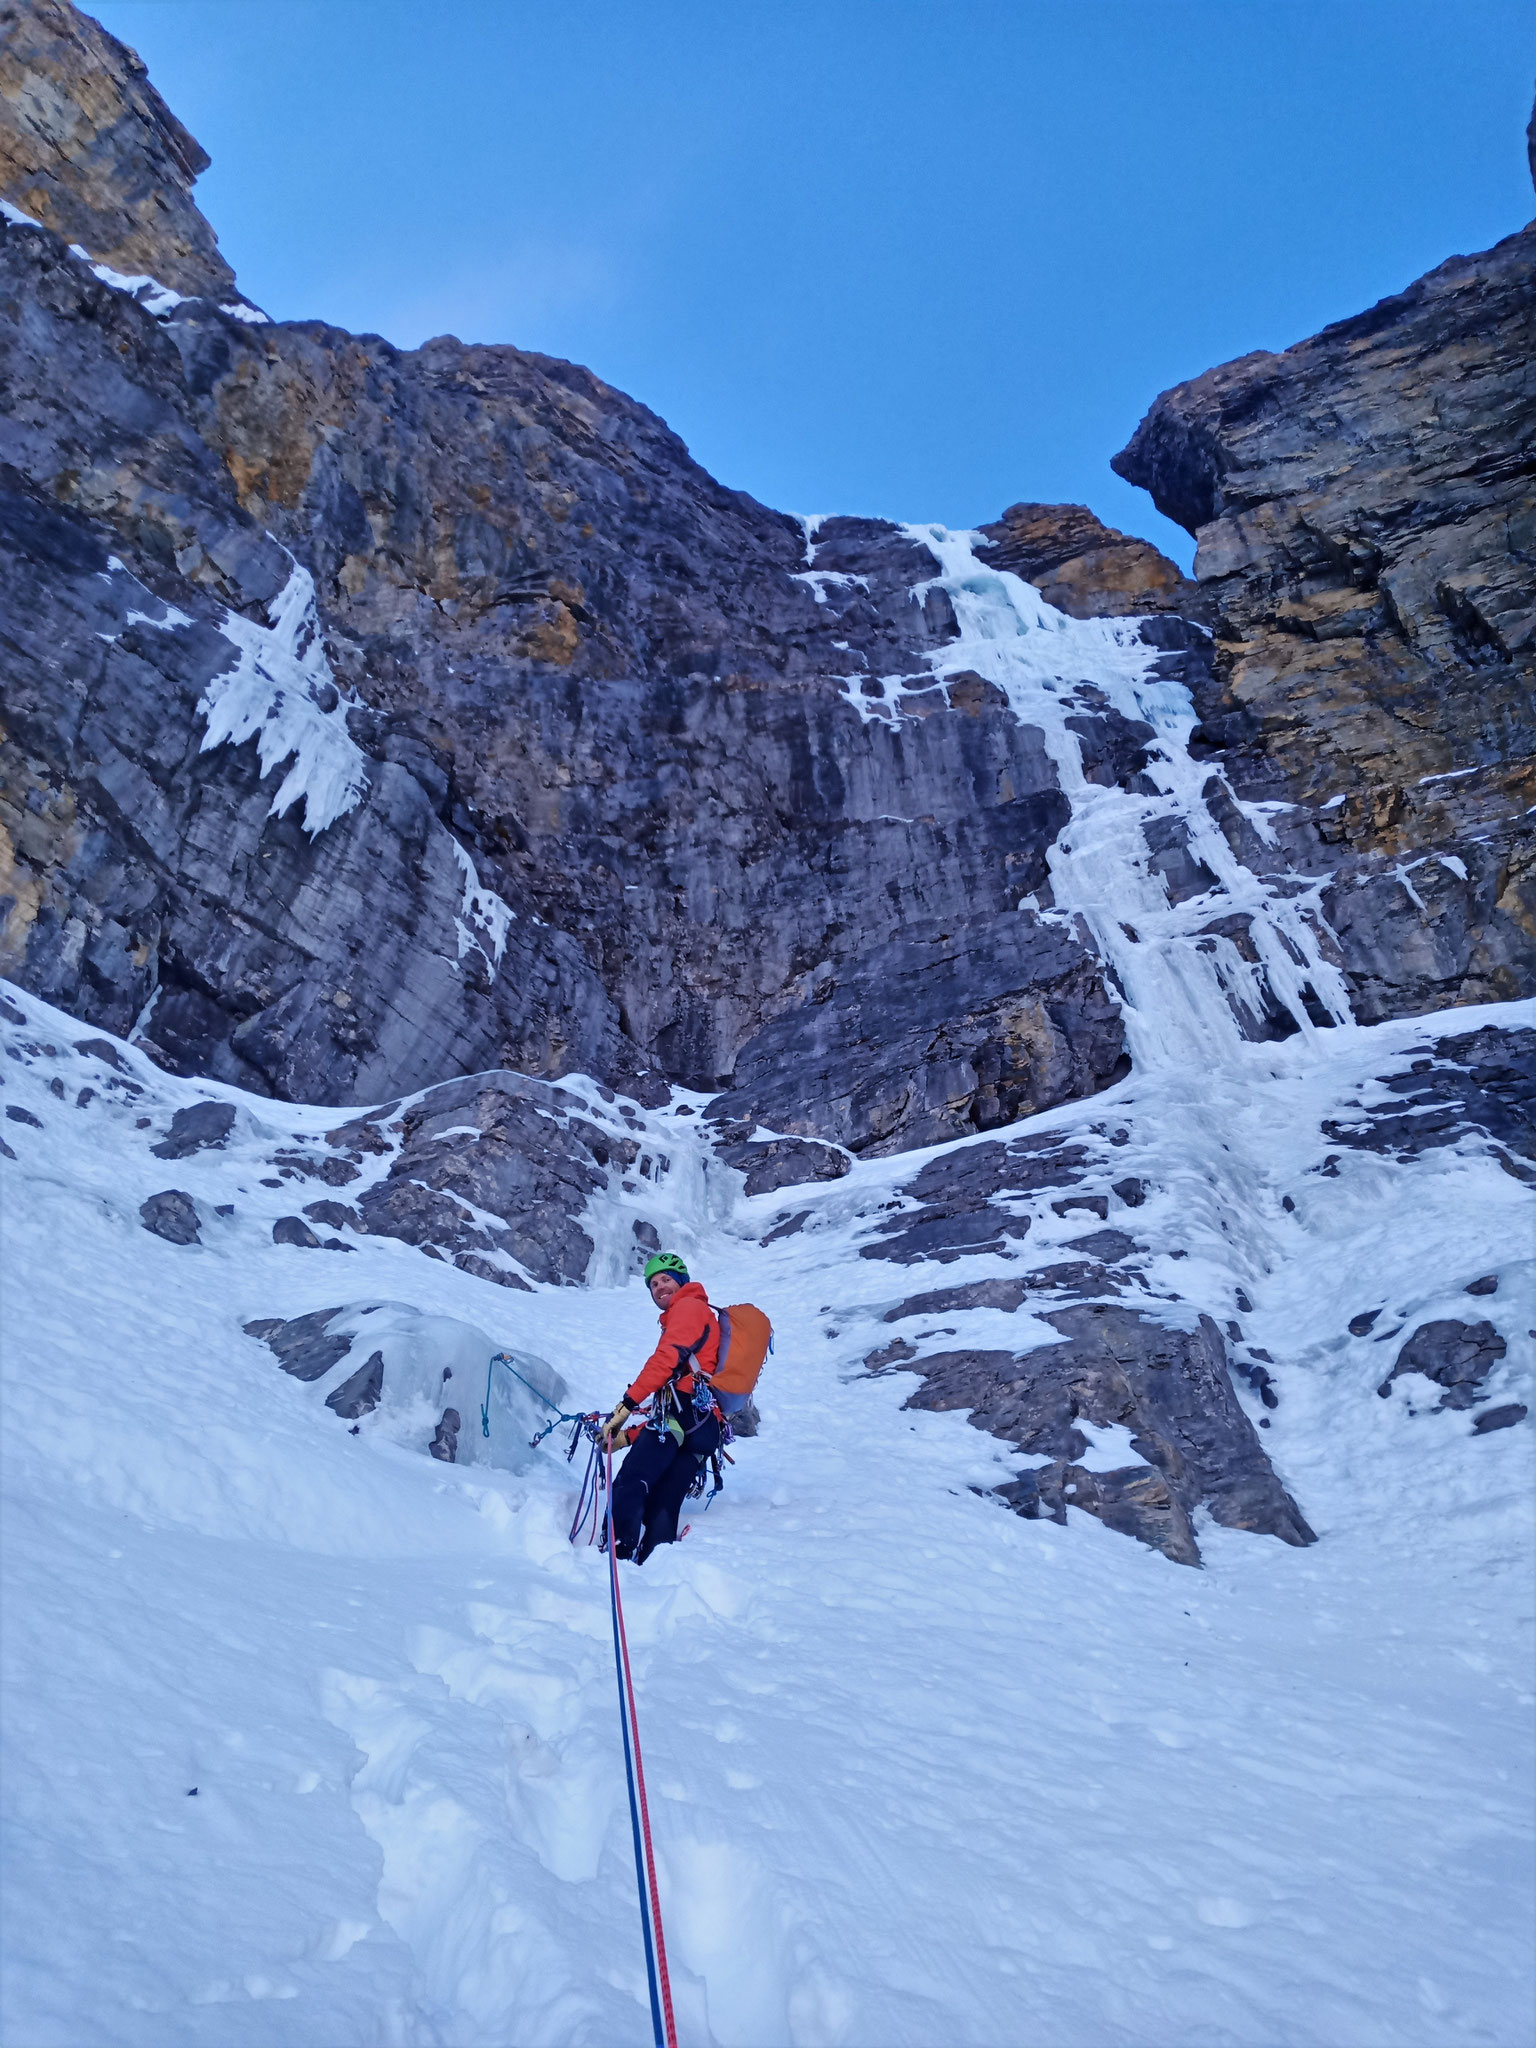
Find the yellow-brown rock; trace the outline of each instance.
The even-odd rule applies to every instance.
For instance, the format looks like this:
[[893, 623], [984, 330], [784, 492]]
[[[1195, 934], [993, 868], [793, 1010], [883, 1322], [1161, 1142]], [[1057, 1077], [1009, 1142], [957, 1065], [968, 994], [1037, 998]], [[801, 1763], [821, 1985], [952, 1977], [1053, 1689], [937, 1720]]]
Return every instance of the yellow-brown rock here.
[[981, 529], [994, 544], [987, 559], [1036, 586], [1051, 605], [1073, 617], [1132, 616], [1173, 611], [1198, 618], [1203, 615], [1200, 594], [1173, 563], [1150, 543], [1106, 526], [1083, 505], [1022, 502], [1009, 507], [1000, 520]]
[[210, 159], [150, 84], [143, 62], [90, 17], [58, 0], [0, 0], [0, 191], [21, 210], [122, 274], [150, 276], [187, 296], [233, 297], [236, 282], [211, 228], [192, 202], [192, 185]]
[[1280, 354], [1254, 353], [1163, 394], [1113, 466], [1198, 538], [1195, 574], [1217, 635], [1212, 685], [1200, 707], [1210, 741], [1237, 752], [1252, 793], [1316, 803], [1344, 799], [1354, 846], [1398, 853], [1424, 777], [1451, 777], [1436, 802], [1469, 824], [1487, 825], [1489, 788], [1505, 787], [1520, 806], [1536, 744], [1536, 483], [1536, 225], [1478, 256], [1454, 258], [1403, 293]]

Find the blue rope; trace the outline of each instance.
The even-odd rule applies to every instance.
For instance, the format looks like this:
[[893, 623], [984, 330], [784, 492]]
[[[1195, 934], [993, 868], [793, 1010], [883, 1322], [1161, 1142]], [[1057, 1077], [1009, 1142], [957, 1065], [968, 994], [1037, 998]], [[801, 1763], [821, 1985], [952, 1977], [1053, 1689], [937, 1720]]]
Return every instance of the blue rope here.
[[[603, 1454], [599, 1440], [593, 1439], [590, 1454], [568, 1540], [574, 1545], [580, 1532], [590, 1518], [591, 1526], [587, 1541], [589, 1545], [595, 1541], [599, 1524], [598, 1503], [603, 1481]], [[574, 1455], [574, 1441], [568, 1459]]]
[[666, 2048], [649, 1912], [647, 1907], [644, 1856], [631, 1751], [629, 1715], [620, 1646], [617, 1567], [613, 1521], [613, 1496], [610, 1478], [605, 1533], [609, 1559], [614, 1651], [620, 1701], [625, 1763], [644, 1942], [644, 1947], [655, 2048]]
[[552, 1411], [554, 1419], [531, 1440], [533, 1447], [562, 1422], [583, 1420], [579, 1414], [560, 1412], [556, 1403], [519, 1372], [506, 1353], [493, 1354], [488, 1364], [486, 1390], [481, 1413], [482, 1435], [488, 1439], [490, 1434], [489, 1402], [495, 1365], [500, 1364]]

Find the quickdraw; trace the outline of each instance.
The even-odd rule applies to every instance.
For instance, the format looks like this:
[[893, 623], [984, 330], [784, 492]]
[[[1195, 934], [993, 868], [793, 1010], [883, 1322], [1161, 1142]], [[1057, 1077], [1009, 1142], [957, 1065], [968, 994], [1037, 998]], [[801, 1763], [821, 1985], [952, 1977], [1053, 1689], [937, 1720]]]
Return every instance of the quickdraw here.
[[595, 1412], [576, 1418], [566, 1453], [568, 1463], [572, 1463], [578, 1444], [585, 1438], [590, 1444], [589, 1458], [582, 1480], [576, 1509], [568, 1536], [569, 1542], [574, 1546], [585, 1527], [588, 1547], [595, 1541], [600, 1527], [606, 1532], [606, 1515], [599, 1516], [600, 1498], [607, 1485], [607, 1465], [599, 1415]]
[[[735, 1464], [725, 1446], [723, 1441], [720, 1449], [710, 1455], [708, 1466], [714, 1483], [701, 1512], [707, 1512], [714, 1500], [724, 1489], [722, 1458], [726, 1464]], [[690, 1486], [686, 1497], [697, 1499], [703, 1497], [704, 1489], [705, 1467], [701, 1466]], [[732, 1440], [727, 1436], [726, 1441]]]

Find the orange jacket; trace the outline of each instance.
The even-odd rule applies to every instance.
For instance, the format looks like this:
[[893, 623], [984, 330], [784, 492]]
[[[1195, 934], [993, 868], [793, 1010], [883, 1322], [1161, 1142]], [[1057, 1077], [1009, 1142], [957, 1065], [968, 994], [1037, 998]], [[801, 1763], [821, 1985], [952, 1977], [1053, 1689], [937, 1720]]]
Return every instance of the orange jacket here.
[[[682, 1286], [660, 1318], [662, 1338], [634, 1379], [623, 1398], [633, 1407], [644, 1401], [664, 1385], [691, 1349], [705, 1375], [712, 1374], [719, 1360], [719, 1323], [707, 1300], [704, 1286], [691, 1280]], [[691, 1393], [695, 1384], [693, 1372], [687, 1369], [676, 1381], [680, 1392]]]

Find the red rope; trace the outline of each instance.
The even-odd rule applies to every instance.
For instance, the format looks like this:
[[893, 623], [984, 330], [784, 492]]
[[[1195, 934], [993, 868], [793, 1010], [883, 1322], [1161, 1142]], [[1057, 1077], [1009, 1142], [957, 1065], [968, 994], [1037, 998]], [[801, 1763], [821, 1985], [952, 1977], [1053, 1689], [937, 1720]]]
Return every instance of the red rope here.
[[612, 1444], [607, 1447], [609, 1549], [611, 1582], [618, 1625], [627, 1713], [631, 1734], [643, 1837], [645, 1862], [664, 2016], [666, 2048], [678, 2048], [673, 2010], [640, 1745], [633, 1680], [630, 1666], [617, 1569], [616, 1534], [613, 1523]]

